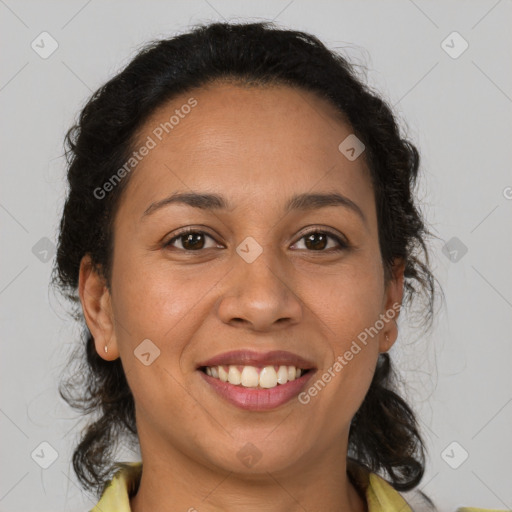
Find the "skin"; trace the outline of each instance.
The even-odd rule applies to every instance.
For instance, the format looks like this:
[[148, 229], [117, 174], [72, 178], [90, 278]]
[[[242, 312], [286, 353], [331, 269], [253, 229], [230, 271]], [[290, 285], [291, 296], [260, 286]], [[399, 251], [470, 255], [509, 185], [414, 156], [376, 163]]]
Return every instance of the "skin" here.
[[[110, 290], [85, 256], [81, 262], [79, 290], [85, 317], [100, 356], [108, 361], [121, 358], [136, 405], [136, 417], [144, 469], [138, 494], [130, 500], [133, 512], [181, 510], [237, 511], [366, 510], [366, 504], [347, 478], [345, 463], [350, 422], [368, 390], [379, 353], [389, 350], [397, 336], [396, 321], [391, 321], [305, 406], [296, 399], [265, 413], [243, 410], [228, 403], [207, 386], [195, 368], [199, 362], [233, 349], [288, 350], [313, 361], [320, 377], [360, 334], [403, 297], [403, 263], [396, 260], [391, 281], [385, 282], [379, 244], [374, 195], [363, 155], [351, 162], [337, 148], [352, 131], [327, 102], [313, 94], [284, 86], [246, 87], [220, 82], [179, 96], [155, 112], [138, 133], [141, 142], [193, 95], [199, 104], [138, 164], [130, 179], [115, 217], [113, 266]], [[143, 217], [149, 205], [181, 190], [224, 194], [234, 207], [230, 210], [206, 211], [175, 203]], [[284, 203], [295, 193], [337, 191], [361, 207], [365, 221], [349, 208], [335, 206], [283, 214]], [[350, 248], [332, 252], [338, 245], [334, 238], [318, 249], [304, 238], [305, 228], [329, 229], [349, 242]], [[150, 366], [142, 365], [133, 352], [143, 339], [150, 339], [161, 352]], [[171, 247], [163, 247], [179, 229], [189, 225], [208, 234], [195, 245], [186, 245], [186, 239], [177, 239]], [[264, 249], [255, 262], [247, 263], [235, 249], [249, 235]], [[248, 469], [236, 455], [249, 441], [257, 447], [262, 458]]]

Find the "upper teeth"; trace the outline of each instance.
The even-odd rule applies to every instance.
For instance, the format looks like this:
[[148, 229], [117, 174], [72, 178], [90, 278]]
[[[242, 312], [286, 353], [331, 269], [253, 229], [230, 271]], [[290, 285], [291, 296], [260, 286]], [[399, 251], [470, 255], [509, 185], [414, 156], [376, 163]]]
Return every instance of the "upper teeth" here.
[[282, 365], [277, 367], [271, 366], [260, 368], [252, 366], [240, 366], [231, 365], [228, 367], [218, 366], [206, 367], [206, 373], [210, 376], [231, 384], [254, 388], [259, 386], [262, 388], [272, 388], [280, 384], [284, 384], [301, 376], [302, 370], [293, 366], [288, 366]]

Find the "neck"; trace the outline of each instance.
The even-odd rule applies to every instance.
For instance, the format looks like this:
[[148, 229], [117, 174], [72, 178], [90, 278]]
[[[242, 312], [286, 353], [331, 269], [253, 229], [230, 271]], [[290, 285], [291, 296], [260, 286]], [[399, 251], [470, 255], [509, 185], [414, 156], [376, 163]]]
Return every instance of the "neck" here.
[[194, 460], [179, 451], [171, 450], [164, 455], [160, 452], [143, 453], [143, 470], [137, 494], [130, 499], [131, 512], [167, 512], [171, 511], [204, 512], [215, 512], [236, 510], [242, 512], [254, 512], [264, 510], [270, 512], [304, 512], [304, 510], [321, 510], [327, 512], [367, 512], [367, 507], [364, 500], [349, 480], [346, 469], [346, 457], [324, 454], [318, 458], [285, 470], [273, 472], [266, 471], [244, 475], [207, 466]]

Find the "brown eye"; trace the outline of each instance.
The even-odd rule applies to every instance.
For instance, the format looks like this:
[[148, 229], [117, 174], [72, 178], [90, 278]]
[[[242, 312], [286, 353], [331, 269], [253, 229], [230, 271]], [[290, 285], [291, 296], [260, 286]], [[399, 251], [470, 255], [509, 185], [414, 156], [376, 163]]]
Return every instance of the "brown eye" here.
[[334, 252], [348, 248], [348, 244], [339, 237], [329, 232], [316, 230], [317, 231], [312, 231], [304, 235], [300, 240], [305, 240], [305, 246], [309, 251], [318, 252], [328, 252], [324, 249], [326, 249], [329, 243], [329, 239], [336, 242], [337, 247], [330, 247]]
[[[186, 251], [197, 251], [205, 248], [205, 242], [206, 238], [215, 241], [212, 237], [206, 233], [202, 231], [194, 230], [189, 230], [182, 232], [168, 241], [165, 245], [165, 247], [173, 247], [178, 249], [182, 249]], [[181, 247], [175, 247], [174, 244], [176, 241], [180, 241]]]

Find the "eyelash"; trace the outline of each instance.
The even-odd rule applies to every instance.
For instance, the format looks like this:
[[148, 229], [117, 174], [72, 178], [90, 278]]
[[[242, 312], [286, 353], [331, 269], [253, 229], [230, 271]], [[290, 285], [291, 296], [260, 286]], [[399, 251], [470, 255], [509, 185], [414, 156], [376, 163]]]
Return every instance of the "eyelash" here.
[[[334, 249], [325, 250], [319, 250], [317, 251], [311, 250], [307, 252], [332, 253], [340, 252], [349, 248], [349, 244], [333, 233], [327, 230], [314, 229], [303, 234], [297, 241], [297, 242], [312, 234], [323, 234], [328, 235], [329, 238], [333, 239], [338, 243], [339, 247]], [[215, 241], [214, 237], [208, 233], [204, 231], [193, 228], [185, 228], [168, 241], [164, 243], [163, 248], [170, 248], [175, 241], [189, 234], [203, 234]], [[176, 249], [182, 251], [189, 253], [194, 253], [203, 251], [204, 249], [193, 250], [181, 249]]]

